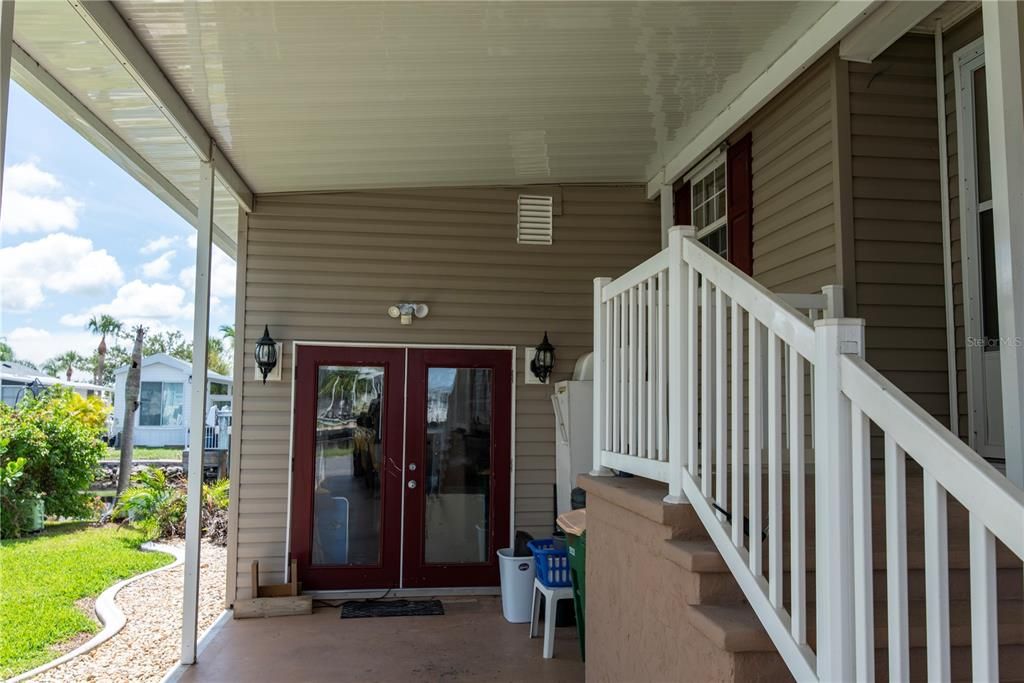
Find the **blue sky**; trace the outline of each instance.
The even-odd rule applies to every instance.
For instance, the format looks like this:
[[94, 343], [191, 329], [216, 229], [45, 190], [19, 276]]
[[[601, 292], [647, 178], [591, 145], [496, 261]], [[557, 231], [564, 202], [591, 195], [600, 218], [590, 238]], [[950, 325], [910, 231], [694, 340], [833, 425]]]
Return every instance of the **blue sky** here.
[[[3, 204], [0, 229], [0, 333], [12, 346], [17, 356], [38, 363], [69, 349], [90, 354], [98, 341], [83, 329], [85, 321], [95, 313], [108, 313], [129, 323], [141, 322], [154, 331], [180, 329], [191, 339], [195, 236], [194, 228], [12, 81], [9, 110]], [[212, 281], [211, 330], [234, 321], [234, 262], [215, 247]]]

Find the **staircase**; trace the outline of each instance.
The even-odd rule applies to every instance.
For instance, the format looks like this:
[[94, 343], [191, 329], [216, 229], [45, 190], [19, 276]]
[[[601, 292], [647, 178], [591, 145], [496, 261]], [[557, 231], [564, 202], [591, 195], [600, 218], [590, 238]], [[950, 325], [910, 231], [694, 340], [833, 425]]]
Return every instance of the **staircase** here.
[[[690, 228], [673, 228], [667, 249], [617, 280], [595, 280], [595, 458], [587, 489], [614, 503], [609, 470], [624, 471], [669, 485], [662, 511], [645, 515], [660, 542], [643, 548], [671, 565], [676, 580], [669, 589], [684, 633], [695, 635], [690, 659], [667, 663], [719, 680], [776, 680], [781, 676], [810, 681], [895, 680], [1024, 680], [1024, 494], [863, 360], [863, 321], [827, 319], [811, 325], [809, 319], [696, 241]], [[598, 503], [598, 515], [618, 524], [615, 515]]]
[[[735, 656], [745, 653], [775, 653], [776, 649], [739, 587], [717, 549], [702, 529], [687, 529], [686, 538], [675, 537], [665, 542], [664, 554], [676, 564], [690, 605], [689, 619], [695, 628], [725, 653]], [[971, 681], [971, 643], [969, 558], [967, 513], [960, 505], [951, 504], [949, 510], [949, 566], [951, 681]], [[926, 602], [923, 542], [923, 508], [920, 494], [922, 479], [920, 473], [907, 473], [909, 665], [911, 681], [927, 681]], [[1000, 544], [996, 554], [998, 606], [1000, 681], [1024, 681], [1024, 573], [1021, 561]], [[886, 645], [888, 641], [886, 591], [885, 548], [882, 542], [873, 554], [875, 673], [876, 680], [890, 680]], [[872, 504], [874, 537], [884, 539], [884, 496], [876, 493]], [[814, 594], [814, 563], [812, 559], [806, 573], [809, 596]], [[881, 474], [872, 478], [873, 490], [881, 492], [883, 481]], [[810, 644], [814, 648], [814, 617], [809, 624]], [[787, 583], [790, 578], [790, 566], [786, 562], [785, 573]], [[787, 590], [784, 600], [789, 601], [792, 595]]]

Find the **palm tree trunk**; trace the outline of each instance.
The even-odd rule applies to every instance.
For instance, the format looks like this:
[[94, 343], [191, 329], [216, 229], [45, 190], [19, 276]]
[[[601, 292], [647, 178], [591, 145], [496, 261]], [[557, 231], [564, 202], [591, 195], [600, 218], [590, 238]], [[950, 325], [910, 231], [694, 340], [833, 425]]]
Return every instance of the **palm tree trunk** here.
[[131, 358], [131, 364], [126, 377], [124, 415], [122, 425], [120, 464], [116, 496], [119, 497], [129, 484], [133, 462], [133, 450], [135, 415], [138, 409], [141, 381], [141, 369], [143, 338], [146, 330], [140, 325], [136, 330], [135, 338]]

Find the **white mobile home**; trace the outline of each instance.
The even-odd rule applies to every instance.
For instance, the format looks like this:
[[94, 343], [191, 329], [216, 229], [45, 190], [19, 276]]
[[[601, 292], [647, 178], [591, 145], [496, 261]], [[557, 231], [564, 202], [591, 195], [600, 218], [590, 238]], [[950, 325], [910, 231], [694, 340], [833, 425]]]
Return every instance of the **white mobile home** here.
[[[143, 358], [139, 408], [135, 415], [135, 445], [156, 447], [167, 446], [183, 446], [187, 443], [188, 419], [191, 402], [189, 387], [192, 381], [192, 366], [187, 362], [162, 353]], [[232, 378], [210, 371], [207, 376], [205, 415], [214, 404], [221, 408], [231, 406]], [[114, 435], [123, 430], [123, 409], [125, 398], [125, 386], [129, 366], [125, 365], [115, 370], [114, 406]]]

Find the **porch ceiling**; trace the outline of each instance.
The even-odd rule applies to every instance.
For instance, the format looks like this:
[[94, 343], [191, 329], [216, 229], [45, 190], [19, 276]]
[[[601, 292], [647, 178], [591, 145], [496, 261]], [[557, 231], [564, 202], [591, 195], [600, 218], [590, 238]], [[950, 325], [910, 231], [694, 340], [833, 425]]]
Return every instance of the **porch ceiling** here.
[[716, 114], [830, 8], [830, 2], [530, 2], [508, 3], [456, 2], [304, 2], [208, 3], [118, 0], [119, 11], [256, 193], [403, 186], [585, 181], [645, 181], [667, 153], [687, 142], [711, 112]]

